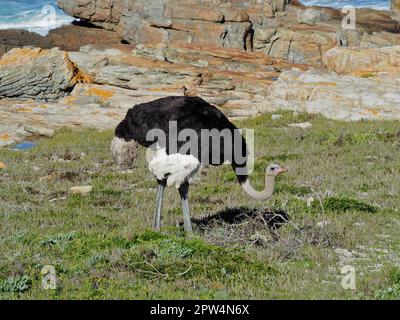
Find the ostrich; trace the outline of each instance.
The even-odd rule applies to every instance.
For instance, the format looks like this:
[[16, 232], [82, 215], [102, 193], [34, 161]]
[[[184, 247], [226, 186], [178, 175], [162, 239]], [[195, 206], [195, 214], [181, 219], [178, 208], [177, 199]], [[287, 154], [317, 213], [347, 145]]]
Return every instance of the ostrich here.
[[[250, 184], [247, 166], [249, 152], [244, 138], [237, 129], [220, 110], [198, 97], [183, 96], [179, 97], [172, 96], [145, 103], [139, 104], [128, 110], [125, 119], [115, 128], [115, 136], [111, 144], [112, 153], [115, 160], [119, 165], [130, 166], [137, 154], [138, 144], [148, 148], [147, 158], [149, 169], [155, 176], [158, 182], [156, 205], [154, 216], [153, 229], [160, 231], [163, 196], [165, 187], [175, 185], [179, 191], [183, 213], [184, 228], [187, 233], [192, 233], [188, 199], [189, 184], [200, 169], [201, 165], [208, 164], [216, 166], [229, 162], [234, 170], [244, 192], [254, 199], [259, 200], [266, 200], [273, 196], [275, 177], [288, 170], [276, 164], [272, 164], [267, 167], [265, 177], [265, 187], [263, 191], [256, 191]], [[219, 133], [228, 133], [237, 138], [230, 141], [222, 134], [210, 143], [210, 136], [204, 138], [203, 132], [207, 129]], [[189, 129], [184, 139], [176, 141], [176, 135]], [[164, 137], [149, 134], [155, 130], [165, 133]], [[176, 148], [170, 142], [174, 140], [172, 131], [175, 131]], [[175, 130], [171, 127], [171, 123], [175, 124]], [[240, 157], [232, 157], [240, 152]]]

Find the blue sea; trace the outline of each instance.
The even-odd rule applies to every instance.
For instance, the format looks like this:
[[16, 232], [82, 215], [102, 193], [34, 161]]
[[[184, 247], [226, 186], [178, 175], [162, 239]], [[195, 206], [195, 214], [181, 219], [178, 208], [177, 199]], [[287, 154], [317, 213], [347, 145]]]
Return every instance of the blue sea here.
[[0, 29], [23, 29], [43, 35], [45, 35], [51, 30], [61, 26], [70, 24], [74, 19], [57, 7], [56, 0], [0, 0]]
[[[0, 0], [0, 29], [25, 29], [45, 36], [51, 29], [57, 28], [63, 25], [70, 24], [74, 19], [66, 14], [56, 6], [56, 0]], [[390, 6], [390, 0], [338, 0], [334, 1], [328, 0], [303, 0], [302, 3], [309, 5], [320, 5], [338, 8], [348, 5], [352, 5], [356, 7], [368, 7], [378, 9], [388, 9]]]
[[352, 6], [360, 8], [361, 7], [366, 7], [375, 9], [380, 10], [388, 10], [390, 7], [390, 0], [338, 0], [334, 1], [330, 0], [300, 0], [303, 4], [308, 5], [315, 5], [326, 6], [336, 8], [341, 8], [345, 6]]

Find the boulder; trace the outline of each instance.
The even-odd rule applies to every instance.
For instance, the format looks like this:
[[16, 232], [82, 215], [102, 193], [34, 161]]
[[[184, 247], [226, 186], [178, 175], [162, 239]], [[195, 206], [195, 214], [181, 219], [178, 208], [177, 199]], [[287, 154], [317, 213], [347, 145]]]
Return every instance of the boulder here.
[[320, 65], [323, 52], [340, 45], [345, 39], [335, 26], [325, 25], [310, 26], [302, 24], [287, 27], [277, 27], [259, 26], [255, 27], [254, 42], [254, 46], [255, 50], [263, 52], [268, 55], [279, 58], [283, 58], [295, 63]]
[[373, 48], [368, 48], [364, 49], [357, 47], [337, 47], [325, 52], [322, 59], [324, 64], [327, 68], [340, 74], [350, 74], [360, 76], [370, 76], [380, 72], [393, 73], [400, 73], [400, 46], [391, 46], [393, 47]]
[[86, 195], [93, 191], [93, 187], [89, 185], [87, 186], [75, 186], [70, 188], [69, 190], [71, 194], [76, 195]]
[[304, 122], [302, 123], [294, 123], [288, 124], [289, 127], [296, 128], [307, 129], [312, 127], [312, 124], [308, 122]]
[[324, 10], [320, 10], [313, 8], [307, 8], [304, 10], [299, 10], [297, 14], [297, 21], [302, 24], [314, 25], [318, 23], [329, 21], [331, 18], [331, 16], [323, 11]]
[[47, 128], [43, 127], [29, 125], [24, 127], [24, 130], [33, 135], [35, 135], [47, 137], [52, 137], [54, 134], [54, 130], [52, 129]]
[[[102, 27], [109, 30], [117, 31], [121, 16], [124, 12], [122, 10], [126, 1], [122, 0], [56, 0], [59, 7], [72, 16], [88, 21], [95, 25]], [[132, 0], [129, 1], [133, 2]]]
[[66, 52], [61, 51], [57, 48], [49, 50], [37, 48], [18, 48], [12, 50], [4, 55], [0, 60], [0, 98], [26, 98], [55, 100], [68, 94], [72, 89], [76, 83], [90, 81], [89, 77], [82, 73], [70, 59]]

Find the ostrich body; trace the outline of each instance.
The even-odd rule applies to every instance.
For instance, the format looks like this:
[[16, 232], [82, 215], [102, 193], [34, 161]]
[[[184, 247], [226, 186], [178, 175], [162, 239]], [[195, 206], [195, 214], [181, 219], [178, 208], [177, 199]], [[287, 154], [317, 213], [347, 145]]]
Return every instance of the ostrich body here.
[[[208, 164], [218, 166], [228, 161], [232, 166], [243, 189], [249, 196], [257, 200], [266, 200], [270, 198], [274, 191], [275, 176], [288, 171], [276, 164], [268, 166], [265, 177], [265, 188], [261, 191], [255, 191], [251, 185], [247, 171], [247, 164], [248, 152], [245, 139], [239, 134], [239, 138], [226, 142], [223, 136], [218, 137], [218, 143], [212, 142], [203, 147], [204, 138], [202, 134], [202, 130], [212, 130], [219, 133], [223, 132], [229, 133], [233, 136], [239, 132], [236, 126], [219, 110], [202, 99], [197, 97], [182, 97], [168, 97], [137, 105], [128, 110], [126, 117], [116, 128], [111, 147], [114, 158], [118, 164], [126, 166], [131, 165], [137, 153], [138, 144], [148, 148], [147, 158], [150, 170], [155, 176], [158, 182], [157, 199], [153, 227], [160, 231], [163, 196], [165, 187], [175, 185], [179, 191], [182, 205], [185, 231], [192, 232], [188, 199], [189, 184], [200, 169], [201, 165]], [[171, 122], [175, 124], [177, 134], [189, 129], [191, 133], [195, 133], [195, 138], [183, 140], [178, 139], [176, 149], [171, 147], [170, 140], [174, 140], [172, 136]], [[165, 133], [165, 139], [149, 136], [150, 131], [159, 130]], [[233, 155], [239, 151], [241, 157], [239, 162]], [[182, 151], [184, 146], [188, 147]]]

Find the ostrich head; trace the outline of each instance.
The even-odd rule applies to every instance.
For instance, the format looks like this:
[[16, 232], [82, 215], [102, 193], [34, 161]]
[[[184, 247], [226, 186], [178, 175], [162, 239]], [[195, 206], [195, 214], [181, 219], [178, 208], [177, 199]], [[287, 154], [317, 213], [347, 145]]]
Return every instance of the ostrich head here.
[[240, 183], [244, 191], [252, 198], [256, 200], [266, 200], [272, 197], [273, 193], [274, 193], [275, 179], [277, 176], [288, 171], [287, 169], [283, 167], [278, 164], [271, 164], [266, 168], [265, 177], [265, 187], [263, 191], [256, 191], [251, 185], [250, 180], [248, 176], [245, 177], [247, 178]]
[[283, 173], [285, 173], [289, 170], [286, 168], [282, 167], [278, 164], [270, 164], [266, 169], [266, 175], [275, 177]]
[[131, 168], [135, 159], [138, 154], [138, 143], [133, 140], [126, 141], [124, 138], [115, 137], [114, 138], [111, 144], [111, 150], [113, 157], [115, 161], [120, 167], [125, 168]]

